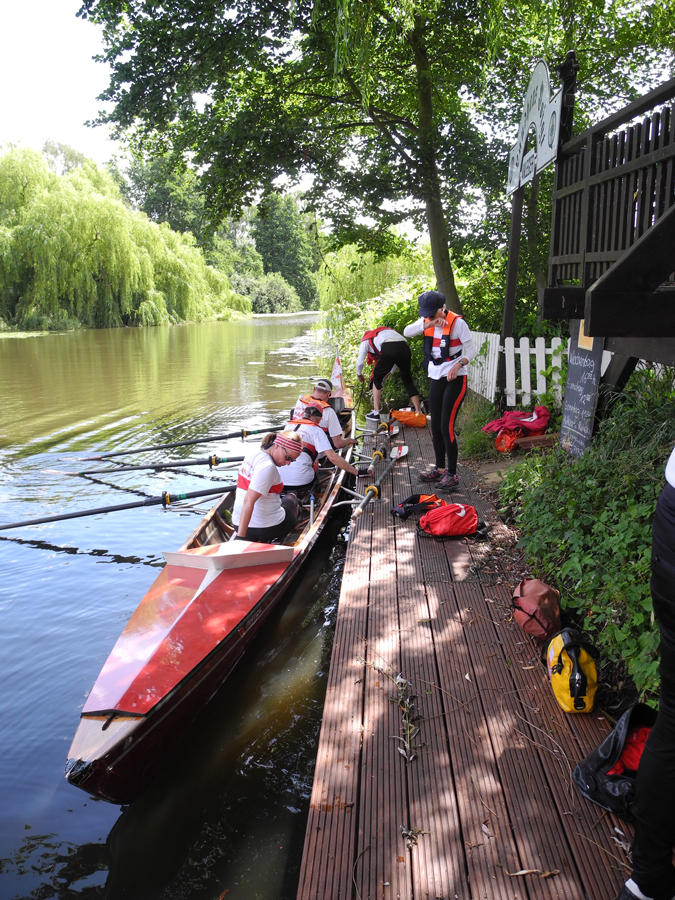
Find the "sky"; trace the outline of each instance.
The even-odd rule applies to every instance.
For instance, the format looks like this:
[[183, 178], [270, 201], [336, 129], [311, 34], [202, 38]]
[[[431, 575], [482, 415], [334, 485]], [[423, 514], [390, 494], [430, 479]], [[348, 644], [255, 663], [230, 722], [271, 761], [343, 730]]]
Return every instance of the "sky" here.
[[105, 163], [121, 148], [109, 139], [108, 127], [86, 128], [84, 122], [95, 117], [102, 104], [95, 98], [108, 86], [109, 70], [105, 64], [93, 62], [92, 57], [103, 49], [99, 29], [90, 22], [75, 17], [80, 5], [79, 0], [6, 0], [2, 5], [2, 27], [0, 31], [0, 122], [0, 147], [12, 143], [41, 150], [46, 139], [68, 144], [99, 163]]

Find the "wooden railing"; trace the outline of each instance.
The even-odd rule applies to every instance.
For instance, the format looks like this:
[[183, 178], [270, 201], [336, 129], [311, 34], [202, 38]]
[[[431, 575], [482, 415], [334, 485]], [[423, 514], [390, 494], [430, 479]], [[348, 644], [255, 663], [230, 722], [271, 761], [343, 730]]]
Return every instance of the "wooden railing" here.
[[563, 145], [556, 167], [549, 274], [549, 286], [556, 288], [567, 284], [588, 288], [675, 203], [675, 78], [668, 82]]

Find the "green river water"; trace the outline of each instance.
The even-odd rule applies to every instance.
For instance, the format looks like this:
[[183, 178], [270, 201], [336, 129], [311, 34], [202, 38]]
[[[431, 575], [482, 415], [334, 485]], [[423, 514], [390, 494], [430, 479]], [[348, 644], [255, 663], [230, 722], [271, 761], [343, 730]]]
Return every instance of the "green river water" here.
[[[93, 798], [66, 783], [62, 770], [85, 698], [119, 633], [162, 565], [161, 551], [178, 547], [198, 522], [207, 505], [187, 510], [149, 508], [0, 532], [0, 898], [134, 898], [172, 900], [295, 897], [342, 565], [339, 520], [327, 529], [298, 583], [271, 617], [249, 653], [139, 799], [124, 810]], [[325, 351], [311, 329], [312, 317], [294, 316], [154, 329], [128, 329], [0, 338], [0, 523], [131, 501], [148, 496], [203, 489], [232, 475], [202, 467], [179, 472], [131, 472], [85, 479], [65, 474], [88, 466], [76, 459], [92, 453], [222, 434], [239, 427], [261, 428], [282, 423], [297, 397], [322, 370], [319, 359]], [[242, 454], [241, 439], [123, 457], [128, 463]]]

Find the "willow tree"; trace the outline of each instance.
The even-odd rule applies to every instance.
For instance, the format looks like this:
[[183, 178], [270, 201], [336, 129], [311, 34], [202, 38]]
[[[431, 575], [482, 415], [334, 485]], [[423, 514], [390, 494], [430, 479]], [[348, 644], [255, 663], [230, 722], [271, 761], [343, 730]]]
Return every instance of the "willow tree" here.
[[50, 171], [43, 157], [31, 150], [12, 150], [0, 157], [0, 316], [22, 327], [58, 327], [75, 321], [100, 328], [130, 324], [158, 324], [218, 316], [229, 317], [234, 309], [250, 310], [250, 302], [232, 293], [226, 276], [208, 267], [193, 237], [153, 223], [144, 214], [131, 211], [122, 201], [111, 175], [88, 161], [60, 177]]

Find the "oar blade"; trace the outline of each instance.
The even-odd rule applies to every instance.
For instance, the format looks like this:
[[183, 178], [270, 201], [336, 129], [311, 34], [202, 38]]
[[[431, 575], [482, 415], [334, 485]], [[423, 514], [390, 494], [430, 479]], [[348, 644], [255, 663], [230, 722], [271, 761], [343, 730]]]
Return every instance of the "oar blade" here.
[[390, 455], [390, 460], [397, 460], [402, 458], [408, 455], [409, 449], [407, 445], [403, 445], [392, 448]]

